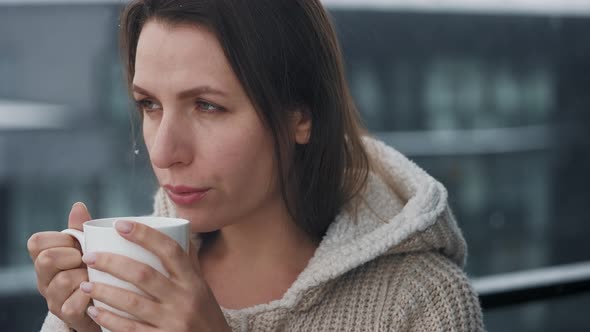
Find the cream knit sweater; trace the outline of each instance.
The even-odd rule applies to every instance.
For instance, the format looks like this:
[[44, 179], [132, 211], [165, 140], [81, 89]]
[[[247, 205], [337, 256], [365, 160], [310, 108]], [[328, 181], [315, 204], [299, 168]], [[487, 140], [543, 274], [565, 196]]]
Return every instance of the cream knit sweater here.
[[[364, 206], [359, 210], [358, 224], [351, 215], [343, 212], [333, 222], [307, 266], [280, 300], [238, 310], [222, 309], [229, 324], [235, 332], [258, 331], [399, 331], [460, 331], [471, 332], [484, 330], [478, 299], [462, 269], [466, 253], [465, 243], [447, 203], [447, 192], [443, 186], [395, 150], [373, 139], [364, 140], [370, 153], [382, 161], [396, 184], [394, 196], [377, 176], [371, 175], [364, 195], [370, 207]], [[155, 198], [155, 215], [175, 216], [173, 205], [160, 189]], [[41, 332], [68, 332], [67, 326], [49, 312]]]

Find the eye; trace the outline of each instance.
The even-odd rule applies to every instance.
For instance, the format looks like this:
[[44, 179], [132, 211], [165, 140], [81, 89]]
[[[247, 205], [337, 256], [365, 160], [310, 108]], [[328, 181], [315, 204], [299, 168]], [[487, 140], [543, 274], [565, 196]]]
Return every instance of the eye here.
[[158, 104], [149, 99], [142, 99], [144, 100], [140, 100], [136, 101], [136, 105], [138, 109], [144, 112], [149, 113], [161, 109], [161, 106]]
[[202, 111], [208, 113], [212, 113], [217, 112], [224, 111], [224, 108], [208, 102], [204, 101], [197, 101], [197, 107]]

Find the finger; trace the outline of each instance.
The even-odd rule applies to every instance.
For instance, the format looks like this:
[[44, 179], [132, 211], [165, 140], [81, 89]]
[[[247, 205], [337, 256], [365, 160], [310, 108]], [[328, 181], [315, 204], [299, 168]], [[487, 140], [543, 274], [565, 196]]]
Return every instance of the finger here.
[[84, 282], [80, 285], [80, 289], [89, 296], [114, 308], [120, 310], [133, 316], [139, 320], [155, 325], [160, 317], [161, 311], [158, 304], [146, 297], [131, 291], [101, 283], [91, 282]]
[[106, 310], [92, 306], [87, 309], [88, 315], [99, 325], [113, 332], [139, 331], [146, 332], [156, 332], [157, 330], [153, 327], [145, 323], [122, 317], [107, 310]]
[[87, 324], [86, 320], [90, 318], [86, 315], [86, 310], [90, 302], [91, 298], [84, 293], [81, 289], [76, 289], [70, 297], [66, 299], [61, 308], [61, 312], [62, 314], [61, 318], [65, 321], [72, 323], [78, 326]]
[[181, 246], [177, 242], [167, 235], [148, 226], [143, 224], [130, 221], [116, 221], [115, 226], [121, 236], [128, 240], [137, 244], [153, 253], [160, 258], [164, 267], [169, 274], [171, 278], [189, 277], [195, 274], [190, 258]]
[[27, 242], [27, 247], [29, 254], [33, 261], [35, 261], [40, 253], [45, 250], [51, 248], [62, 247], [79, 248], [78, 242], [70, 235], [59, 232], [47, 231], [49, 232], [42, 232], [36, 233], [31, 236]]
[[77, 269], [75, 270], [71, 270], [59, 272], [50, 283], [46, 292], [45, 297], [51, 304], [56, 311], [60, 312], [63, 305], [66, 301], [78, 288], [81, 282], [88, 280], [86, 269]]
[[167, 297], [165, 296], [174, 294], [175, 287], [169, 279], [161, 273], [149, 265], [142, 263], [125, 256], [111, 253], [89, 253], [84, 255], [83, 259], [86, 263], [88, 267], [108, 273], [120, 279], [128, 282], [134, 285], [147, 294], [159, 300]]
[[91, 220], [91, 217], [85, 204], [81, 202], [76, 202], [72, 207], [68, 219], [68, 228], [83, 231], [82, 224], [87, 221]]
[[189, 247], [189, 256], [192, 263], [193, 267], [200, 276], [201, 272], [200, 263], [198, 252], [201, 245], [201, 239], [197, 237], [194, 236], [190, 238]]
[[56, 248], [50, 248], [41, 252], [35, 261], [35, 269], [38, 281], [40, 285], [47, 287], [55, 276], [55, 275], [61, 271], [69, 270], [79, 268], [83, 265], [82, 256], [77, 249], [64, 247], [58, 247]]

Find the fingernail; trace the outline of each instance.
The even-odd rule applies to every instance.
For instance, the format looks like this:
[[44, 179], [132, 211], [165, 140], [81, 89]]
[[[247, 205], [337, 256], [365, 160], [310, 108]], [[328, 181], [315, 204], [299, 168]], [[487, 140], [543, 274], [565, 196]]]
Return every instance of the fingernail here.
[[99, 312], [97, 308], [93, 306], [89, 306], [87, 309], [87, 312], [90, 317], [94, 319], [95, 318], [97, 317]]
[[130, 233], [133, 227], [133, 223], [126, 221], [119, 220], [115, 222], [115, 227], [119, 232], [124, 233]]
[[79, 206], [85, 208], [86, 208], [85, 204], [82, 202], [77, 202], [73, 204], [73, 207]]
[[89, 282], [82, 282], [80, 285], [80, 289], [84, 292], [86, 293], [90, 293], [92, 290], [93, 284]]
[[82, 257], [82, 261], [86, 264], [94, 264], [96, 261], [96, 253], [92, 252], [88, 252], [90, 253], [85, 253]]

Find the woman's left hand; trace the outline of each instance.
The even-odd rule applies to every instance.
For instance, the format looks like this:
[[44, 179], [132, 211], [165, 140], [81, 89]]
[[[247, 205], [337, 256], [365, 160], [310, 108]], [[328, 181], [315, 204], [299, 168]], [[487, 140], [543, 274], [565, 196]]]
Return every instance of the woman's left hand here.
[[197, 254], [191, 245], [188, 255], [178, 243], [166, 235], [140, 223], [119, 221], [115, 224], [119, 234], [128, 240], [137, 244], [150, 251], [160, 258], [165, 269], [170, 274], [168, 278], [150, 266], [124, 256], [110, 253], [86, 253], [83, 258], [88, 267], [108, 273], [137, 287], [149, 296], [144, 296], [116, 287], [100, 283], [81, 283], [82, 290], [94, 299], [134, 316], [138, 321], [122, 317], [112, 312], [94, 307], [89, 307], [88, 314], [98, 324], [113, 332], [128, 331], [172, 331], [176, 332], [193, 331], [231, 331], [218, 304], [209, 287], [201, 276]]

